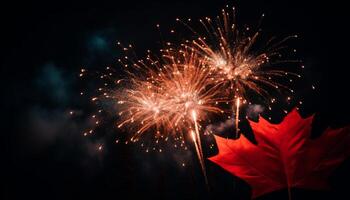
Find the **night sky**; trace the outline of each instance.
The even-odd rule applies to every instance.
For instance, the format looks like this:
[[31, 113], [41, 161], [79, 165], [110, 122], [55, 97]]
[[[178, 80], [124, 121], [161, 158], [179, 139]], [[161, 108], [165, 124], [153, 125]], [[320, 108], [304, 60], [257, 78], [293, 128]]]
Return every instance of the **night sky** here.
[[[210, 162], [206, 162], [211, 190], [207, 191], [198, 163], [194, 155], [177, 155], [167, 151], [162, 154], [156, 153], [146, 153], [140, 148], [133, 145], [113, 144], [118, 133], [112, 125], [108, 126], [95, 138], [84, 138], [81, 134], [88, 124], [83, 117], [90, 108], [87, 99], [84, 103], [79, 95], [80, 89], [88, 85], [79, 81], [78, 73], [82, 67], [96, 72], [116, 63], [116, 58], [122, 55], [116, 45], [117, 41], [135, 44], [137, 52], [141, 54], [149, 49], [156, 50], [160, 48], [160, 37], [155, 25], [159, 23], [164, 33], [173, 28], [177, 17], [197, 19], [203, 16], [215, 16], [227, 4], [236, 6], [239, 24], [255, 24], [263, 12], [266, 16], [262, 26], [265, 34], [282, 37], [292, 33], [300, 36], [295, 45], [306, 67], [306, 82], [315, 83], [318, 92], [311, 93], [301, 85], [300, 96], [305, 102], [301, 111], [304, 116], [317, 112], [314, 127], [315, 137], [328, 126], [339, 127], [350, 123], [348, 99], [349, 86], [348, 69], [349, 65], [348, 46], [348, 26], [346, 6], [334, 2], [322, 3], [318, 1], [225, 1], [221, 0], [209, 1], [139, 1], [130, 0], [105, 3], [98, 1], [91, 3], [83, 2], [54, 2], [13, 4], [4, 6], [1, 14], [3, 30], [2, 45], [4, 52], [1, 60], [2, 98], [2, 134], [5, 149], [2, 153], [9, 158], [2, 175], [5, 185], [5, 190], [0, 199], [120, 199], [122, 194], [132, 198], [171, 199], [211, 199], [220, 197], [231, 199], [249, 199], [250, 190], [247, 184]], [[332, 190], [319, 192], [297, 189], [293, 189], [294, 199], [350, 199], [348, 181], [350, 177], [349, 170], [350, 164], [348, 159], [338, 168], [330, 179]], [[282, 190], [261, 197], [258, 199], [287, 199], [286, 190]], [[68, 112], [74, 108], [79, 115], [78, 119], [71, 117]], [[105, 144], [103, 151], [96, 151], [96, 144]], [[214, 150], [205, 152], [207, 157], [218, 153]], [[181, 166], [182, 160], [186, 160], [186, 167]]]

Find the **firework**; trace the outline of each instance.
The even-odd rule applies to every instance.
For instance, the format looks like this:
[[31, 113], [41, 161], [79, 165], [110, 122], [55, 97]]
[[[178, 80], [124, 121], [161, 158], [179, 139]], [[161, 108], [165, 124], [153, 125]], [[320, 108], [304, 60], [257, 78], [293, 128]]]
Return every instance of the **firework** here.
[[203, 61], [194, 51], [190, 51], [166, 49], [162, 51], [162, 59], [156, 61], [149, 56], [148, 58], [149, 62], [158, 67], [152, 68], [141, 61], [142, 65], [136, 64], [135, 67], [140, 68], [146, 68], [148, 77], [137, 76], [133, 73], [130, 73], [130, 77], [131, 88], [123, 92], [125, 99], [118, 102], [125, 105], [126, 110], [119, 113], [124, 119], [118, 126], [120, 128], [126, 124], [136, 127], [137, 130], [132, 139], [136, 138], [147, 131], [154, 129], [157, 135], [180, 134], [184, 137], [184, 134], [190, 134], [194, 144], [200, 164], [206, 180], [207, 181], [204, 163], [204, 158], [201, 145], [200, 132], [200, 127], [199, 123], [207, 121], [209, 113], [219, 113], [223, 112], [218, 106], [218, 102], [225, 101], [220, 96], [220, 91], [217, 86], [211, 83], [209, 78], [210, 71]]
[[219, 113], [223, 111], [217, 105], [224, 99], [219, 96], [220, 92], [217, 87], [208, 83], [209, 79], [209, 70], [197, 56], [194, 52], [164, 50], [161, 60], [155, 61], [149, 55], [148, 59], [150, 63], [157, 64], [157, 68], [152, 68], [141, 61], [136, 66], [137, 68], [146, 67], [148, 77], [139, 76], [141, 74], [130, 73], [130, 80], [131, 88], [123, 91], [119, 103], [125, 105], [125, 110], [118, 112], [124, 119], [118, 126], [119, 128], [126, 124], [130, 125], [137, 128], [134, 138], [150, 129], [154, 129], [157, 133], [162, 135], [175, 134], [182, 134], [186, 133], [188, 129], [193, 127], [193, 117], [192, 112], [196, 112], [196, 121], [207, 121], [209, 113]]
[[283, 89], [293, 93], [293, 90], [282, 84], [277, 81], [278, 77], [286, 77], [286, 75], [294, 76], [300, 78], [300, 75], [273, 67], [274, 65], [289, 62], [300, 62], [296, 60], [281, 60], [281, 51], [286, 47], [282, 45], [291, 38], [296, 38], [296, 35], [290, 36], [278, 41], [273, 38], [266, 43], [265, 48], [259, 48], [259, 50], [254, 50], [261, 31], [259, 30], [249, 34], [250, 29], [247, 27], [244, 32], [239, 30], [235, 21], [235, 7], [231, 13], [224, 9], [222, 10], [222, 14], [213, 20], [207, 16], [204, 20], [199, 20], [205, 30], [203, 34], [200, 33], [186, 23], [179, 19], [176, 20], [179, 21], [195, 33], [199, 37], [190, 43], [182, 44], [187, 48], [194, 49], [202, 58], [209, 68], [212, 80], [223, 88], [223, 93], [227, 93], [228, 98], [236, 105], [231, 107], [236, 110], [236, 134], [238, 137], [238, 128], [240, 101], [245, 102], [244, 100], [249, 99], [247, 93], [251, 91], [257, 94], [267, 103], [271, 96], [268, 88], [272, 88], [276, 91]]

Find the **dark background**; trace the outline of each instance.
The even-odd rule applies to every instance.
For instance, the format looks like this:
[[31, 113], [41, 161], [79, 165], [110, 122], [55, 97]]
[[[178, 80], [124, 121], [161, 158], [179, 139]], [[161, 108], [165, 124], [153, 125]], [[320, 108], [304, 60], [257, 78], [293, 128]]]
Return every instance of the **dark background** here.
[[[117, 40], [127, 43], [131, 42], [137, 46], [137, 52], [158, 48], [159, 34], [154, 26], [159, 22], [165, 33], [173, 27], [176, 17], [182, 17], [196, 19], [203, 16], [214, 16], [227, 4], [237, 6], [239, 23], [246, 24], [254, 24], [262, 13], [266, 14], [263, 26], [267, 33], [279, 36], [298, 33], [300, 40], [296, 43], [300, 56], [304, 61], [310, 81], [316, 83], [319, 92], [306, 98], [305, 113], [317, 112], [318, 120], [316, 128], [321, 129], [327, 126], [341, 126], [349, 122], [348, 73], [348, 27], [346, 6], [338, 4], [334, 1], [322, 3], [318, 1], [206, 1], [146, 1], [139, 2], [131, 0], [105, 3], [98, 1], [91, 3], [58, 1], [54, 2], [14, 3], [2, 7], [2, 46], [4, 50], [1, 66], [3, 119], [2, 135], [5, 149], [2, 153], [10, 159], [4, 166], [2, 181], [5, 185], [2, 199], [94, 199], [121, 198], [125, 195], [130, 198], [193, 199], [209, 199], [217, 196], [233, 199], [249, 199], [249, 186], [213, 164], [207, 162], [211, 192], [207, 191], [197, 163], [193, 156], [174, 156], [171, 152], [146, 154], [143, 150], [132, 145], [113, 145], [113, 136], [107, 136], [91, 140], [82, 137], [81, 132], [87, 122], [71, 119], [67, 112], [75, 107], [84, 108], [85, 102], [80, 102], [78, 94], [81, 86], [77, 77], [80, 68], [98, 70], [115, 62], [116, 57], [120, 55], [115, 45]], [[327, 192], [309, 191], [293, 189], [293, 199], [349, 199], [349, 162], [347, 161], [336, 170], [330, 181], [333, 189]], [[287, 193], [284, 189], [262, 197], [259, 199], [287, 199]], [[96, 144], [106, 144], [102, 152], [96, 151]], [[184, 159], [188, 162], [186, 167], [179, 166]], [[207, 154], [215, 154], [215, 150]]]

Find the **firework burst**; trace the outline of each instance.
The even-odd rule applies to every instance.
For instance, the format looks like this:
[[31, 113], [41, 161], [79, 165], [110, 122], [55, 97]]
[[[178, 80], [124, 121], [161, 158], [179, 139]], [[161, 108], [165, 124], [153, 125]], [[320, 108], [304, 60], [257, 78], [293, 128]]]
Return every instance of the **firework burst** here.
[[197, 39], [182, 45], [186, 48], [194, 49], [198, 53], [209, 68], [212, 81], [221, 86], [222, 92], [227, 94], [227, 98], [231, 99], [236, 118], [236, 137], [238, 137], [239, 108], [242, 102], [250, 98], [248, 96], [249, 90], [259, 95], [265, 102], [269, 102], [272, 96], [270, 93], [271, 89], [278, 91], [286, 91], [293, 93], [294, 91], [287, 86], [277, 81], [280, 77], [287, 78], [291, 83], [294, 77], [302, 77], [298, 74], [294, 73], [278, 68], [277, 65], [288, 63], [301, 62], [297, 60], [285, 60], [281, 59], [281, 51], [286, 49], [285, 42], [292, 38], [296, 38], [297, 35], [289, 36], [277, 42], [275, 38], [270, 39], [263, 47], [256, 50], [257, 42], [260, 34], [260, 30], [254, 32], [249, 34], [250, 28], [246, 27], [244, 31], [239, 30], [235, 21], [235, 8], [233, 8], [232, 13], [223, 8], [221, 15], [216, 17], [214, 20], [208, 17], [199, 20], [204, 29], [204, 33], [200, 33], [186, 23], [179, 19], [176, 19], [187, 27], [198, 36]]
[[[187, 130], [193, 127], [193, 117], [192, 112], [196, 112], [196, 121], [203, 121], [208, 120], [209, 113], [219, 113], [223, 111], [218, 107], [218, 103], [225, 100], [220, 97], [220, 92], [216, 86], [209, 83], [210, 72], [201, 59], [199, 59], [195, 53], [181, 50], [177, 51], [167, 49], [163, 51], [162, 59], [155, 61], [156, 58], [147, 57], [148, 63], [141, 61], [133, 66], [139, 69], [142, 68], [147, 69], [147, 76], [140, 76], [140, 74], [130, 73], [129, 83], [131, 88], [123, 90], [119, 96], [119, 104], [122, 104], [126, 108], [118, 113], [124, 120], [117, 126], [120, 128], [127, 124], [137, 128], [134, 138], [138, 137], [148, 130], [153, 129], [158, 134], [164, 135], [173, 134], [183, 134], [188, 132]], [[155, 68], [151, 68], [148, 64], [156, 66]]]
[[200, 122], [208, 121], [210, 113], [223, 113], [223, 111], [218, 107], [219, 102], [225, 101], [221, 96], [217, 85], [211, 83], [210, 75], [210, 71], [205, 62], [193, 51], [167, 49], [163, 50], [162, 59], [156, 61], [149, 56], [147, 60], [152, 65], [156, 65], [156, 68], [151, 68], [142, 61], [138, 62], [142, 64], [133, 64], [137, 69], [146, 68], [148, 77], [138, 76], [133, 73], [129, 73], [130, 77], [131, 89], [127, 89], [119, 96], [124, 100], [119, 100], [119, 104], [125, 105], [125, 110], [118, 113], [124, 120], [117, 126], [120, 128], [124, 125], [129, 125], [133, 128], [137, 129], [136, 134], [133, 135], [132, 140], [140, 136], [147, 131], [154, 130], [157, 136], [162, 136], [171, 134], [175, 135], [179, 134], [184, 138], [186, 134], [190, 134], [195, 146], [196, 151], [205, 177], [204, 157], [202, 151], [200, 135]]

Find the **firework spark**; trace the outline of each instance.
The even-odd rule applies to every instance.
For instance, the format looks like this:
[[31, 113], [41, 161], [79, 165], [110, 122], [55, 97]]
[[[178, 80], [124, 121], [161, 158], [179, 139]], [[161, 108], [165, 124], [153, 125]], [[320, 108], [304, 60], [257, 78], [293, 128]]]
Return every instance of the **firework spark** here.
[[239, 132], [239, 125], [238, 127], [239, 123], [239, 112], [240, 102], [240, 98], [236, 98], [236, 116], [235, 114], [236, 118], [235, 120], [236, 132], [236, 138], [238, 138]]

